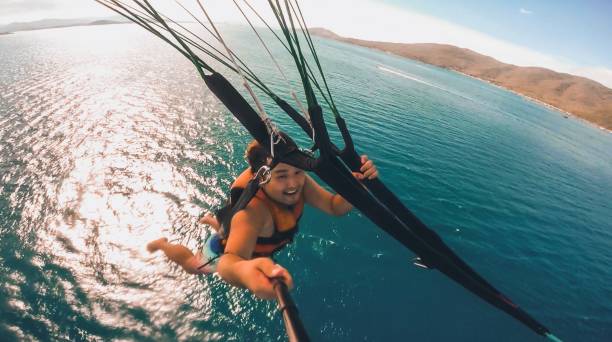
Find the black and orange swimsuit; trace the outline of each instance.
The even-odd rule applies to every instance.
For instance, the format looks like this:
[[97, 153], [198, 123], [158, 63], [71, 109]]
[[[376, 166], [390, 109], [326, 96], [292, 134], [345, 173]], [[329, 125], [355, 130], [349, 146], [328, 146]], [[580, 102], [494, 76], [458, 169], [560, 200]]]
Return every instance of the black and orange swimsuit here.
[[[259, 201], [267, 207], [273, 219], [274, 229], [272, 236], [266, 237], [258, 237], [256, 243], [252, 256], [255, 257], [270, 256], [292, 242], [294, 237], [298, 230], [298, 222], [302, 215], [304, 206], [304, 198], [302, 193], [298, 202], [294, 205], [290, 206], [284, 205], [273, 200], [267, 195], [263, 189], [259, 189], [251, 201]], [[250, 169], [247, 169], [235, 180], [231, 187], [230, 198], [230, 203], [218, 211], [217, 215], [219, 222], [223, 222], [223, 216], [228, 214], [232, 205], [236, 203], [247, 183], [252, 179], [253, 175]], [[227, 237], [221, 241], [224, 247]]]

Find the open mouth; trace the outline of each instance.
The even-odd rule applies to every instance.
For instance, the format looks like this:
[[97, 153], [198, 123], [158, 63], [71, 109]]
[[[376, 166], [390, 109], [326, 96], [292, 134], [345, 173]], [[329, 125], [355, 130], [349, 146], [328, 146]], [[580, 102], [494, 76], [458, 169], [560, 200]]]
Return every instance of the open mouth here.
[[293, 196], [299, 193], [298, 189], [293, 189], [295, 190], [285, 191], [283, 193], [284, 195], [289, 196]]

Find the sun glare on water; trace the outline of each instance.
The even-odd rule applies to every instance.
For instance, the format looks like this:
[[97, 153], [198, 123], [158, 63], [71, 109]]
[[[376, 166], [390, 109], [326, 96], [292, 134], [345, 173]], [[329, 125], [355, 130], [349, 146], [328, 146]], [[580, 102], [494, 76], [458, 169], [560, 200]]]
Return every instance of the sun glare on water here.
[[[223, 192], [216, 184], [216, 179], [205, 179], [188, 168], [182, 169], [182, 158], [211, 163], [219, 159], [200, 148], [192, 147], [189, 136], [210, 130], [194, 118], [198, 111], [208, 110], [202, 102], [192, 103], [192, 107], [173, 99], [178, 97], [169, 84], [163, 84], [157, 73], [166, 69], [180, 81], [183, 75], [192, 73], [189, 64], [166, 65], [152, 70], [148, 63], [153, 57], [141, 52], [155, 48], [159, 43], [150, 39], [144, 44], [136, 40], [121, 39], [123, 32], [135, 33], [133, 25], [111, 25], [96, 27], [76, 27], [40, 32], [46, 53], [32, 57], [33, 84], [15, 84], [15, 109], [23, 113], [28, 125], [13, 141], [32, 152], [26, 171], [19, 176], [18, 185], [36, 179], [36, 195], [28, 199], [14, 198], [13, 201], [28, 200], [22, 213], [24, 226], [34, 221], [42, 223], [36, 229], [37, 245], [61, 265], [71, 270], [90, 300], [145, 308], [161, 322], [170, 319], [184, 301], [184, 292], [174, 290], [180, 286], [187, 286], [198, 279], [185, 280], [185, 275], [159, 254], [149, 254], [145, 248], [147, 242], [162, 236], [178, 239], [195, 249], [206, 229], [195, 224], [196, 218], [205, 209], [193, 203], [218, 203]], [[106, 307], [93, 305], [93, 315], [103, 323], [113, 326], [139, 325], [138, 321], [128, 322]], [[79, 298], [68, 293], [68, 300], [79, 309]], [[219, 147], [213, 137], [206, 137], [211, 146]], [[197, 184], [207, 184], [207, 193], [197, 188]], [[63, 56], [62, 64], [51, 53]], [[202, 91], [198, 83], [194, 91]], [[171, 58], [175, 55], [163, 50]]]

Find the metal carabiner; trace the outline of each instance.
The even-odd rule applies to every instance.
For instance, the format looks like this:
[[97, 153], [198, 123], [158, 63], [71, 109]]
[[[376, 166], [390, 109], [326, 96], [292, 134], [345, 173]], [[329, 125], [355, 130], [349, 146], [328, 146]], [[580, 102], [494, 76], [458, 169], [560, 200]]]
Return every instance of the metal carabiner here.
[[271, 177], [271, 170], [270, 166], [266, 165], [262, 165], [256, 173], [254, 177], [254, 178], [258, 179], [258, 182], [259, 186], [265, 185], [266, 184], [270, 181]]

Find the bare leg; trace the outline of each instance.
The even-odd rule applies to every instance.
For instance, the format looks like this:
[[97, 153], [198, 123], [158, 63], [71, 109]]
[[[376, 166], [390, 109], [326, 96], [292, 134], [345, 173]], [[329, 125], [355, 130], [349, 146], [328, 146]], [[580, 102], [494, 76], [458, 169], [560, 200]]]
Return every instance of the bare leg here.
[[220, 232], [220, 224], [217, 219], [216, 216], [210, 213], [208, 213], [203, 216], [202, 216], [198, 222], [201, 224], [207, 224], [211, 226], [216, 232]]
[[191, 250], [184, 246], [179, 244], [173, 244], [169, 243], [167, 238], [164, 237], [153, 241], [147, 244], [147, 250], [151, 253], [162, 250], [169, 259], [182, 267], [187, 272], [193, 274], [198, 273], [196, 256], [191, 251]]

